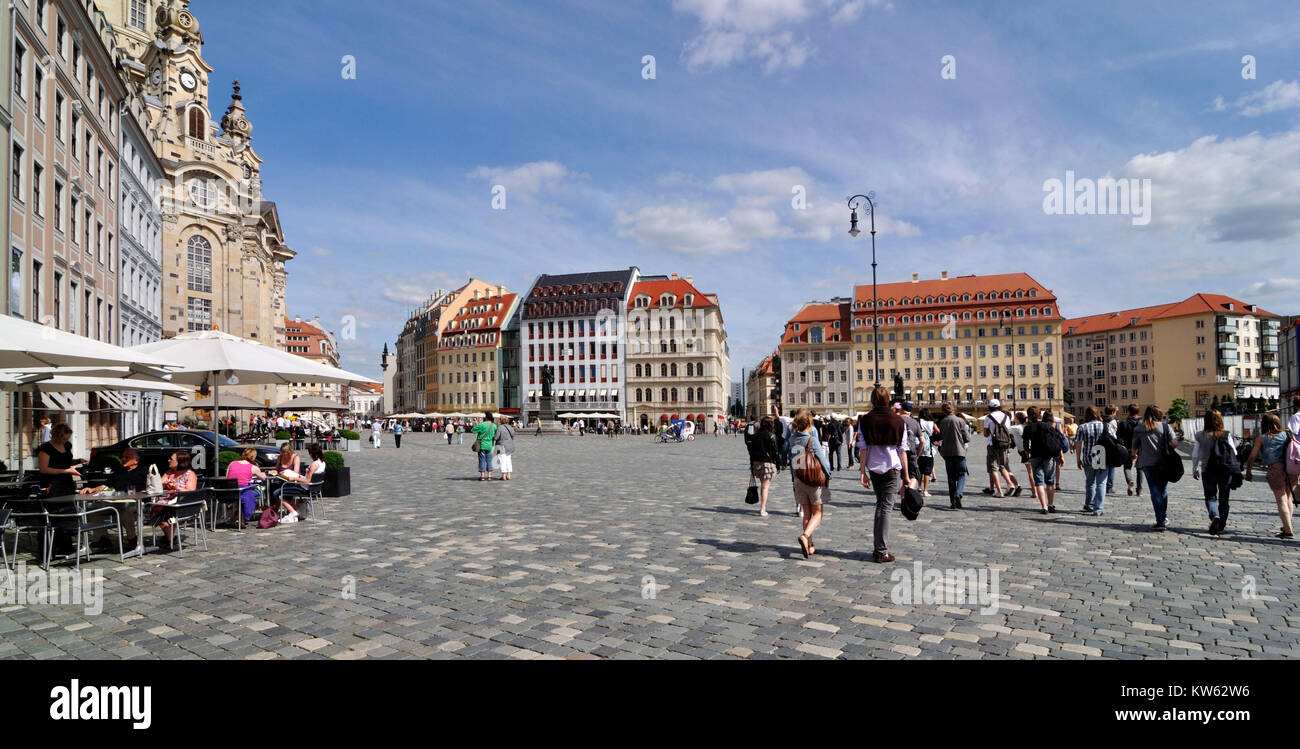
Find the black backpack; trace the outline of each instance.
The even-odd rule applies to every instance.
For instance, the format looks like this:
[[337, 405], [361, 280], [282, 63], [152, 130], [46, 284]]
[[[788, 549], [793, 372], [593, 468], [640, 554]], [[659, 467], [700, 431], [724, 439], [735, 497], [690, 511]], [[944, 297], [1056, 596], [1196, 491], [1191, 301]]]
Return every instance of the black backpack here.
[[1105, 452], [1105, 463], [1106, 467], [1110, 468], [1122, 466], [1129, 460], [1129, 452], [1121, 446], [1117, 438], [1111, 435], [1109, 431], [1103, 426], [1103, 433], [1097, 441], [1097, 445], [1101, 446]]
[[1003, 412], [1003, 420], [996, 419], [990, 413], [989, 417], [995, 424], [991, 437], [992, 446], [999, 450], [1006, 450], [1010, 448], [1014, 445], [1014, 440], [1008, 428], [1010, 417]]
[[1207, 469], [1214, 469], [1231, 475], [1242, 471], [1241, 462], [1236, 451], [1231, 447], [1226, 434], [1221, 438], [1215, 441], [1207, 461]]

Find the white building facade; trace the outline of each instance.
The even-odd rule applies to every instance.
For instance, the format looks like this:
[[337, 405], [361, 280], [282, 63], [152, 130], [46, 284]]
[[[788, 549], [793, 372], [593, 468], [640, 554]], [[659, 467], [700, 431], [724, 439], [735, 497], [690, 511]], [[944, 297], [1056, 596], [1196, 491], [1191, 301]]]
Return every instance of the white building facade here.
[[543, 392], [542, 367], [553, 366], [555, 373], [553, 392], [556, 412], [582, 414], [610, 413], [627, 422], [626, 309], [628, 296], [641, 275], [637, 267], [626, 270], [558, 275], [541, 275], [521, 301], [520, 342], [521, 415], [526, 420], [537, 417]]
[[[146, 134], [147, 113], [137, 99], [133, 97], [121, 106], [119, 230], [120, 251], [119, 290], [120, 343], [124, 346], [133, 346], [162, 339], [162, 216], [160, 210], [160, 186], [166, 174]], [[162, 395], [156, 392], [128, 392], [121, 395], [135, 409], [121, 413], [122, 438], [162, 428]]]

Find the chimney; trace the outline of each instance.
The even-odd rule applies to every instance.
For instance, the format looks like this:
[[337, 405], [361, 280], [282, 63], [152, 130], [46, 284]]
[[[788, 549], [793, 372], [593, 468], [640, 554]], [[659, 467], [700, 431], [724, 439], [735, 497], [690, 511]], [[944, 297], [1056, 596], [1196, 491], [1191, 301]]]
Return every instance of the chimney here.
[[678, 274], [672, 272], [671, 276], [671, 280], [679, 280], [679, 278]]
[[912, 283], [919, 283], [919, 273], [914, 272], [912, 275]]
[[693, 276], [689, 275], [688, 274], [685, 278], [685, 279], [687, 283], [693, 285]]
[[948, 272], [947, 270], [943, 270], [942, 272], [941, 270], [941, 280], [947, 280], [948, 278]]

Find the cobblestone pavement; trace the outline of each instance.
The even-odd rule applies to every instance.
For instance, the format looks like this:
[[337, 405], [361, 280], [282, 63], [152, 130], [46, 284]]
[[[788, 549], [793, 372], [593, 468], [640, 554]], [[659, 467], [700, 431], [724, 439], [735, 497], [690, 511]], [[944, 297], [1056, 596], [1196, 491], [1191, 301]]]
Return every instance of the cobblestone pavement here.
[[[881, 566], [870, 561], [873, 500], [856, 484], [854, 471], [837, 474], [815, 557], [803, 559], [787, 473], [773, 483], [772, 515], [764, 520], [742, 501], [748, 477], [742, 439], [704, 436], [688, 444], [658, 445], [645, 438], [519, 437], [514, 482], [477, 482], [471, 449], [427, 434], [409, 434], [403, 447], [349, 453], [354, 494], [325, 502], [325, 517], [271, 530], [221, 530], [210, 536], [210, 549], [119, 562], [101, 557], [83, 569], [103, 569], [106, 601], [99, 616], [72, 605], [0, 606], [0, 657], [15, 658], [754, 658], [1201, 658], [1280, 657], [1300, 654], [1295, 598], [1300, 547], [1276, 539], [1275, 503], [1261, 482], [1234, 495], [1229, 529], [1221, 539], [1208, 536], [1199, 487], [1189, 476], [1173, 487], [1169, 533], [1152, 533], [1148, 498], [1110, 495], [1104, 517], [1082, 516], [1082, 472], [1067, 470], [1058, 515], [1040, 516], [1031, 497], [996, 499], [979, 494], [986, 480], [977, 467], [962, 512], [947, 509], [942, 465], [930, 504], [915, 523], [896, 514], [890, 546], [898, 562]], [[927, 569], [997, 570], [1000, 595], [996, 613], [983, 613], [976, 603], [895, 603], [893, 574], [912, 574], [918, 561]], [[974, 448], [970, 465], [982, 467], [982, 448]]]

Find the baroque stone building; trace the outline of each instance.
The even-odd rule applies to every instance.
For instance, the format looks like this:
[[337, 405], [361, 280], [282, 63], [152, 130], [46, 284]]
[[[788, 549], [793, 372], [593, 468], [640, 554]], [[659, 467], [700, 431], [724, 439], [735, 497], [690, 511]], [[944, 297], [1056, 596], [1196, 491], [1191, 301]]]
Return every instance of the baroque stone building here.
[[[210, 95], [212, 67], [203, 59], [200, 25], [184, 0], [94, 0], [113, 26], [118, 47], [123, 51], [122, 72], [130, 88], [140, 95], [149, 121], [147, 127], [166, 175], [161, 192], [162, 234], [162, 324], [164, 337], [195, 330], [218, 329], [282, 350], [284, 346], [286, 263], [296, 255], [286, 246], [275, 203], [262, 199], [261, 159], [252, 146], [253, 127], [245, 109], [237, 80], [221, 115]], [[274, 386], [239, 386], [236, 392], [266, 403], [275, 397]]]

